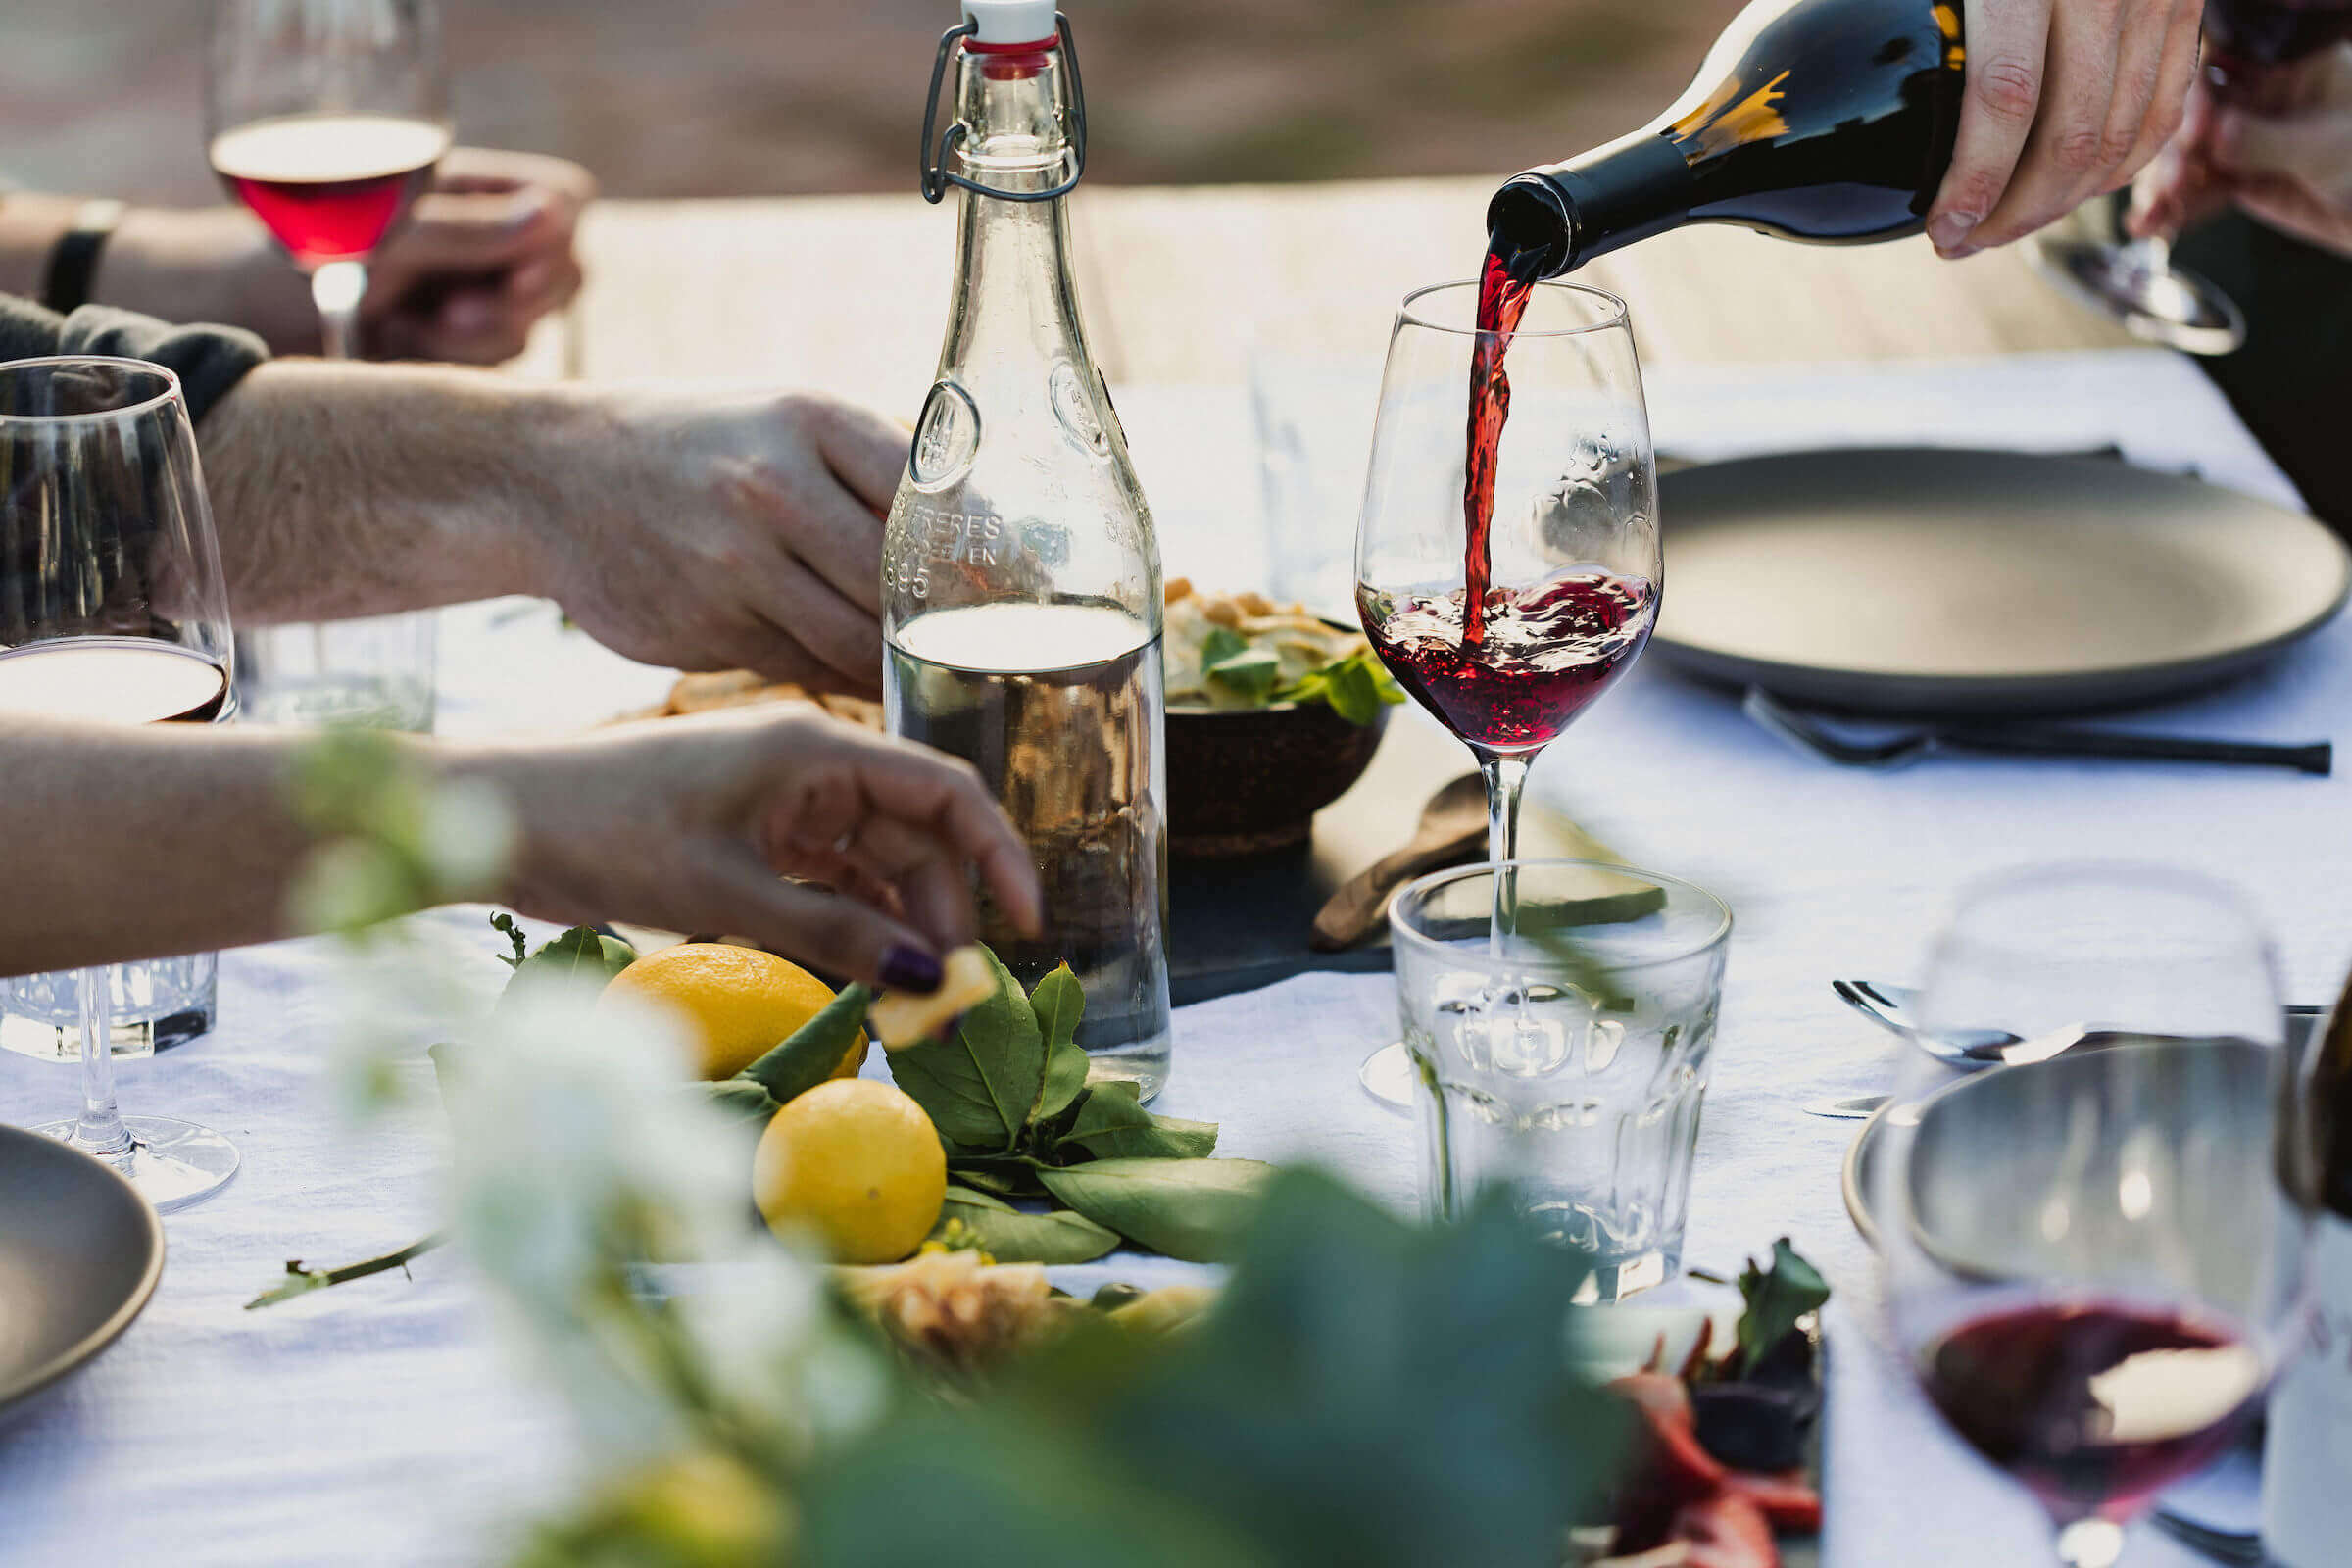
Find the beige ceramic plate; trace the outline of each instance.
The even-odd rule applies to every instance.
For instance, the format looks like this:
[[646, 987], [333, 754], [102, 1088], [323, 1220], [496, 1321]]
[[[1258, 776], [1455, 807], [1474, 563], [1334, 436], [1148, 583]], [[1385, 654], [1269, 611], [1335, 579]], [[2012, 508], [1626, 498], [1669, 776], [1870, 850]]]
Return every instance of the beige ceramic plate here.
[[2331, 618], [2352, 584], [2352, 560], [2333, 534], [2307, 516], [2198, 481], [2099, 459], [1929, 449], [1864, 449], [1788, 454], [1694, 466], [1661, 477], [1667, 589], [1653, 649], [1690, 673], [1832, 707], [1911, 714], [2052, 712], [2149, 702], [2242, 673]]
[[165, 1255], [162, 1228], [154, 1211], [125, 1181], [104, 1164], [43, 1135], [0, 1125], [0, 1422], [19, 1411], [27, 1399], [100, 1352], [135, 1319], [156, 1287]]

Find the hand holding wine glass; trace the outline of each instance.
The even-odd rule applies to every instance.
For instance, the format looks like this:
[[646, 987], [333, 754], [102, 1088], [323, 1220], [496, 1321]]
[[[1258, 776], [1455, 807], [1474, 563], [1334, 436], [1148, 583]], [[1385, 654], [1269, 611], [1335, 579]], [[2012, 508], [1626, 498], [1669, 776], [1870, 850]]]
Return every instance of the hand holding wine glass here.
[[[2176, 231], [2231, 204], [2279, 231], [2328, 249], [2352, 255], [2352, 41], [2341, 41], [2280, 71], [2279, 95], [2262, 108], [2220, 102], [2202, 83], [2193, 95], [2184, 140], [2195, 133], [2196, 159], [2138, 196], [2128, 225], [2134, 234]], [[2340, 14], [2352, 24], [2352, 9]]]
[[222, 0], [216, 17], [209, 80], [209, 157], [226, 187], [266, 224], [311, 280], [328, 359], [355, 357], [358, 312], [368, 291], [368, 263], [424, 186], [451, 143], [434, 0]]
[[1924, 1055], [1881, 1119], [1873, 1209], [1897, 1220], [1881, 1227], [1881, 1256], [1896, 1348], [1951, 1432], [2034, 1494], [2055, 1526], [2057, 1559], [2073, 1568], [2108, 1568], [2123, 1547], [2123, 1528], [2162, 1491], [2201, 1468], [2246, 1427], [2292, 1338], [2304, 1215], [2274, 1182], [2274, 1115], [2288, 1065], [2270, 949], [2246, 908], [2228, 887], [2153, 867], [2082, 866], [1999, 877], [1968, 894], [1936, 949], [1919, 1004], [1927, 1028], [1998, 1028], [2028, 1038], [2088, 1026], [2123, 1038], [1956, 1081]]

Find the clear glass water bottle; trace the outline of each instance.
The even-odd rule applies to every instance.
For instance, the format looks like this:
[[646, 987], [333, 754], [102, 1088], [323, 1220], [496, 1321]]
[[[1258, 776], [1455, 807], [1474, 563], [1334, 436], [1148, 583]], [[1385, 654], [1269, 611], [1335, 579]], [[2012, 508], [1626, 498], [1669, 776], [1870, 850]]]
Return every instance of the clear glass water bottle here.
[[[1046, 936], [1026, 941], [983, 906], [983, 937], [1027, 986], [1067, 960], [1084, 987], [1087, 1013], [1077, 1039], [1094, 1056], [1093, 1077], [1135, 1081], [1148, 1101], [1169, 1073], [1160, 568], [1150, 514], [1080, 319], [1063, 203], [1085, 164], [1085, 106], [1068, 21], [1046, 0], [962, 0], [962, 23], [942, 37], [924, 134], [923, 192], [936, 202], [951, 184], [961, 191], [957, 262], [944, 350], [888, 522], [883, 572], [887, 720], [892, 731], [971, 760], [1032, 847], [1045, 891]], [[954, 122], [935, 135], [939, 87], [954, 66]]]

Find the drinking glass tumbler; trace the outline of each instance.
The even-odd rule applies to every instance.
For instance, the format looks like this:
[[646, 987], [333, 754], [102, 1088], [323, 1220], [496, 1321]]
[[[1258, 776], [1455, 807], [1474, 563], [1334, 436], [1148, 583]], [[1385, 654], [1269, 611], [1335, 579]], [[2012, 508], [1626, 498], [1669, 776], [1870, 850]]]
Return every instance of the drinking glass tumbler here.
[[[1692, 1159], [1718, 1014], [1732, 911], [1717, 897], [1674, 877], [1591, 860], [1528, 860], [1460, 868], [1421, 878], [1397, 895], [1391, 914], [1404, 1047], [1415, 1067], [1424, 1198], [1432, 1218], [1458, 1218], [1481, 1189], [1504, 1187], [1548, 1236], [1589, 1255], [1594, 1268], [1579, 1299], [1608, 1302], [1675, 1277], [1681, 1265]], [[1516, 875], [1518, 922], [1510, 934], [1495, 930], [1494, 877]]]

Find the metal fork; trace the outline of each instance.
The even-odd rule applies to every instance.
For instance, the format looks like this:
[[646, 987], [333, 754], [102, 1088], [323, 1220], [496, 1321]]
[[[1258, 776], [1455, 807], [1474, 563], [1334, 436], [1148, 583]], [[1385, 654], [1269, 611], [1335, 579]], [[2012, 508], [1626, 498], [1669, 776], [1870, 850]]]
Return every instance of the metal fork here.
[[1805, 754], [1837, 765], [1886, 770], [1906, 766], [1938, 752], [2090, 759], [2193, 761], [2282, 767], [2325, 777], [2331, 771], [2331, 743], [2293, 745], [2236, 742], [2040, 724], [1922, 727], [1877, 743], [1845, 740], [1757, 687], [1748, 687], [1740, 707], [1754, 722]]

